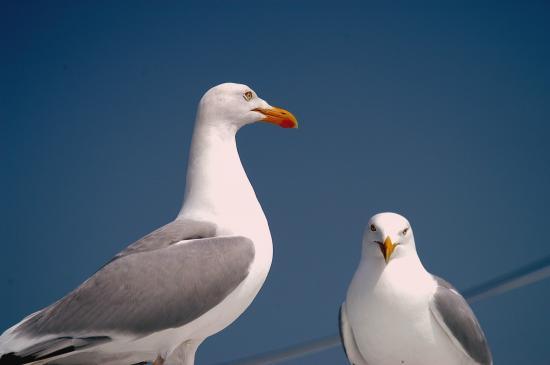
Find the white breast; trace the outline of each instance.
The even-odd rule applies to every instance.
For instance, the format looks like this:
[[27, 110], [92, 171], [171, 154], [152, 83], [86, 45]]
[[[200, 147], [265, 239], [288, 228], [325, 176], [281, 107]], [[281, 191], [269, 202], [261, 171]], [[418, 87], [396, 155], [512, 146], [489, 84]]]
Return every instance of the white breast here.
[[414, 263], [410, 265], [403, 261], [399, 263], [390, 261], [379, 276], [372, 275], [365, 263], [360, 265], [349, 288], [346, 301], [349, 319], [359, 349], [368, 364], [383, 365], [407, 364], [412, 365], [455, 365], [471, 363], [454, 345], [436, 322], [429, 309], [429, 301], [436, 289], [436, 284], [431, 275]]

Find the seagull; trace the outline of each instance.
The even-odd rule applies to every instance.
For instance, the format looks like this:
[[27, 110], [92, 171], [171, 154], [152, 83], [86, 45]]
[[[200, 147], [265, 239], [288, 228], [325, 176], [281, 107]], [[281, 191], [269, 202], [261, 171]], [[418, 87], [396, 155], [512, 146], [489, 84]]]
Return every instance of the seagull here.
[[76, 365], [83, 364], [124, 365], [143, 364], [154, 361], [154, 365], [193, 365], [197, 347], [208, 337], [222, 330], [238, 318], [251, 303], [264, 283], [271, 265], [273, 248], [267, 220], [241, 163], [236, 144], [236, 133], [242, 127], [257, 121], [269, 122], [285, 128], [297, 128], [296, 118], [289, 111], [271, 106], [246, 85], [225, 83], [209, 89], [199, 102], [189, 157], [184, 203], [176, 219], [128, 246], [72, 292], [49, 306], [28, 316], [0, 336], [0, 365], [33, 364]]
[[345, 301], [341, 306], [339, 315], [340, 337], [349, 362], [355, 365], [467, 365], [474, 364], [487, 365], [492, 364], [492, 356], [485, 336], [474, 314], [466, 301], [453, 286], [446, 281], [429, 273], [422, 264], [417, 254], [412, 228], [406, 218], [394, 213], [380, 213], [371, 218], [364, 233], [360, 263], [349, 286]]

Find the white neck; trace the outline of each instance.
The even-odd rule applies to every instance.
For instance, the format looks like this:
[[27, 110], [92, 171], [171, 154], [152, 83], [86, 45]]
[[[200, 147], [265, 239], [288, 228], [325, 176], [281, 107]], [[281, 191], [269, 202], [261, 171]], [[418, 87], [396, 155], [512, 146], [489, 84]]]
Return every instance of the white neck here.
[[263, 238], [270, 235], [265, 216], [258, 201], [240, 160], [237, 149], [235, 136], [238, 128], [232, 123], [201, 120], [200, 112], [195, 126], [189, 158], [184, 203], [179, 215], [181, 217], [211, 221], [217, 224], [219, 228], [219, 234], [235, 234], [253, 236], [249, 238]]

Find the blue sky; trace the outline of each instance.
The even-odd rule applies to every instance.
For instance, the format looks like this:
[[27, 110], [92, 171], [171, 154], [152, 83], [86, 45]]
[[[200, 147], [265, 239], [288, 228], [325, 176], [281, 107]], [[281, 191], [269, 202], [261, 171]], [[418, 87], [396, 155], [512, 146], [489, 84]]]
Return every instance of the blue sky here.
[[[418, 250], [426, 268], [464, 289], [550, 254], [547, 242], [550, 150], [548, 144], [550, 57], [548, 6], [545, 2], [423, 2], [412, 6], [403, 1], [387, 4], [340, 1], [336, 3], [287, 1], [261, 2], [233, 1], [197, 2], [27, 2], [4, 4], [0, 16], [0, 77], [2, 254], [0, 258], [0, 327], [4, 329], [67, 293], [128, 244], [175, 217], [182, 202], [187, 155], [197, 101], [209, 87], [227, 81], [246, 83], [272, 104], [286, 108], [297, 116], [301, 129], [288, 131], [264, 124], [245, 128], [237, 135], [241, 157], [269, 221], [274, 242], [274, 262], [266, 284], [248, 311], [224, 332], [207, 340], [198, 353], [197, 364], [212, 364], [337, 332], [337, 311], [359, 259], [362, 231], [369, 217], [379, 211], [396, 211], [408, 217], [414, 227]], [[490, 341], [496, 364], [544, 364], [550, 360], [548, 344], [550, 281], [544, 281], [477, 304], [473, 307]], [[345, 364], [343, 351], [336, 349], [287, 364]]]

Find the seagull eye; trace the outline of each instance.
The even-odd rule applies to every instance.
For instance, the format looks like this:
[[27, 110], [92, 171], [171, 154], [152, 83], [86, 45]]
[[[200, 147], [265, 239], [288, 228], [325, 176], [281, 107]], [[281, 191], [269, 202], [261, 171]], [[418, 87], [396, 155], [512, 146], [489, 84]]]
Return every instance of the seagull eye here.
[[402, 231], [402, 234], [403, 236], [406, 235], [409, 229], [408, 227], [406, 228]]
[[248, 91], [244, 93], [243, 96], [246, 101], [250, 101], [252, 99], [253, 95], [251, 91]]
[[373, 224], [370, 225], [370, 230], [374, 232], [377, 230], [375, 225]]

